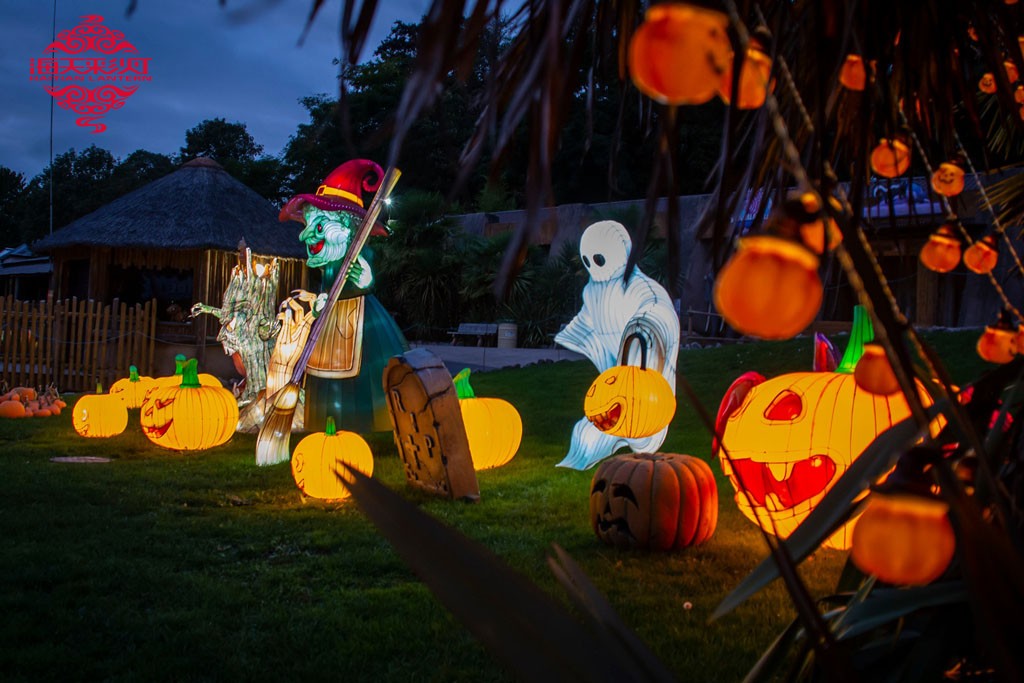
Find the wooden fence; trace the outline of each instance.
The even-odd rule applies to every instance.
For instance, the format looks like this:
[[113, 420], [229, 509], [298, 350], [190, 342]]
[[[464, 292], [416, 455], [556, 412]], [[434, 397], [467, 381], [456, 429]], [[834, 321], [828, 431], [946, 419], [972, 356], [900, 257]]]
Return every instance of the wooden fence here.
[[94, 391], [98, 382], [106, 388], [116, 379], [127, 376], [129, 365], [135, 364], [142, 375], [151, 374], [154, 367], [156, 300], [131, 306], [116, 301], [106, 305], [90, 300], [20, 302], [9, 296], [0, 299], [0, 379], [8, 386], [26, 386], [41, 387], [53, 384], [62, 392]]

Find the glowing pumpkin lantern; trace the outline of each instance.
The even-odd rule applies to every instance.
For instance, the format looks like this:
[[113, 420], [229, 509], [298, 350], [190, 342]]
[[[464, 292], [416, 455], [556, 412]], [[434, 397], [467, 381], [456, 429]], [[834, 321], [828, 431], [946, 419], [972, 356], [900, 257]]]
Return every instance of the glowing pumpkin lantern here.
[[150, 441], [159, 446], [173, 450], [202, 450], [222, 444], [231, 439], [238, 422], [238, 406], [234, 395], [223, 387], [205, 386], [199, 383], [196, 359], [190, 359], [184, 364], [180, 385], [176, 387], [156, 387], [149, 392], [142, 406], [140, 421], [143, 432]]
[[586, 418], [600, 430], [608, 434], [628, 438], [640, 438], [652, 435], [667, 427], [675, 413], [676, 405], [674, 391], [662, 374], [646, 366], [647, 347], [641, 336], [635, 334], [629, 336], [624, 344], [625, 354], [634, 340], [641, 344], [641, 363], [640, 367], [629, 365], [613, 366], [600, 374], [591, 385], [584, 400], [584, 411]]
[[721, 270], [715, 282], [714, 293], [715, 307], [730, 325], [739, 332], [764, 339], [784, 339], [792, 337], [804, 330], [814, 319], [822, 302], [823, 286], [818, 272], [819, 258], [799, 242], [767, 234], [746, 237], [739, 241], [736, 252]]
[[[752, 41], [747, 51], [741, 67], [738, 88], [739, 96], [735, 102], [738, 109], [755, 109], [761, 107], [766, 100], [768, 91], [774, 87], [771, 78], [772, 60], [763, 50], [760, 44], [756, 44]], [[731, 99], [733, 74], [731, 62], [723, 75], [718, 93], [721, 98], [727, 105]]]
[[130, 377], [117, 380], [111, 387], [109, 393], [118, 396], [124, 401], [127, 408], [140, 408], [147, 393], [154, 385], [154, 379], [147, 376], [139, 376], [136, 365], [130, 365]]
[[[831, 251], [842, 242], [842, 234], [834, 218], [824, 212], [816, 194], [809, 192], [799, 195], [799, 200], [805, 211], [814, 218], [809, 221], [800, 223], [799, 228], [800, 238], [804, 245], [816, 254], [823, 254], [826, 248]], [[836, 198], [829, 196], [828, 202], [832, 210], [838, 213], [842, 213], [842, 206]]]
[[944, 224], [929, 236], [928, 240], [921, 250], [919, 257], [922, 264], [931, 270], [940, 273], [945, 273], [954, 269], [960, 261], [961, 255], [961, 242], [950, 225]]
[[1007, 78], [1009, 83], [1013, 83], [1019, 80], [1019, 73], [1016, 65], [1012, 60], [1007, 60], [1003, 63]]
[[839, 81], [842, 86], [852, 91], [862, 91], [865, 89], [867, 80], [867, 72], [862, 57], [855, 54], [849, 54], [845, 59], [843, 65], [840, 70]]
[[872, 151], [870, 157], [870, 164], [872, 169], [877, 175], [888, 178], [895, 178], [906, 172], [910, 166], [911, 156], [910, 149], [906, 143], [898, 139], [891, 139], [882, 138]]
[[124, 401], [118, 396], [103, 393], [102, 386], [98, 385], [96, 394], [83, 395], [74, 405], [72, 416], [72, 425], [76, 432], [83, 437], [96, 438], [102, 438], [111, 437], [122, 433], [126, 429], [128, 418], [127, 411]]
[[667, 453], [621, 455], [607, 459], [599, 465], [592, 480], [590, 500], [590, 522], [598, 538], [613, 547], [657, 550], [676, 550], [702, 543], [711, 537], [717, 525], [718, 495], [714, 475], [706, 462], [690, 455]]
[[981, 92], [988, 94], [994, 94], [997, 89], [995, 78], [992, 73], [984, 73], [980, 80], [978, 85]]
[[949, 162], [943, 162], [933, 174], [931, 178], [931, 185], [934, 191], [939, 194], [948, 197], [952, 197], [958, 195], [963, 191], [965, 184], [965, 175], [963, 169], [955, 163]]
[[1017, 343], [1019, 326], [1014, 326], [1010, 321], [1009, 313], [1004, 311], [1001, 315], [999, 320], [994, 326], [987, 326], [977, 342], [976, 349], [979, 356], [989, 362], [1003, 364], [1010, 362], [1019, 351]]
[[995, 267], [998, 260], [998, 253], [996, 237], [990, 234], [976, 241], [964, 251], [963, 256], [964, 265], [973, 272], [979, 274], [989, 274]]
[[722, 74], [728, 69], [732, 56], [732, 48], [727, 35], [728, 17], [723, 13], [676, 2], [670, 2], [652, 6], [647, 10], [644, 21], [633, 35], [628, 48], [628, 64], [632, 81], [642, 93], [660, 103], [673, 105], [690, 104], [701, 104], [711, 99], [719, 88]]
[[900, 388], [897, 378], [883, 347], [876, 343], [865, 344], [863, 354], [857, 363], [854, 372], [855, 381], [860, 388], [872, 394], [886, 396], [899, 392]]
[[345, 474], [339, 463], [344, 463], [368, 476], [372, 476], [374, 465], [371, 449], [363, 438], [353, 432], [336, 430], [334, 418], [329, 416], [326, 421], [325, 431], [306, 435], [297, 445], [291, 459], [292, 474], [297, 486], [305, 495], [320, 499], [345, 499], [351, 495], [342, 478], [335, 473]]
[[522, 439], [522, 421], [518, 412], [512, 404], [502, 399], [477, 397], [469, 381], [470, 370], [466, 367], [453, 378], [475, 470], [489, 469], [507, 464], [516, 454]]

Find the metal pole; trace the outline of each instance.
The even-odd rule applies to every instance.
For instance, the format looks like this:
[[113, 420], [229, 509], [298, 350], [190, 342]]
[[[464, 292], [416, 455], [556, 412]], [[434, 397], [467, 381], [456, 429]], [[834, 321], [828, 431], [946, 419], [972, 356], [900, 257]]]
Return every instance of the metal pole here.
[[[51, 95], [50, 102], [50, 119], [49, 142], [49, 220], [49, 232], [51, 235], [53, 231], [54, 211], [53, 201], [54, 197], [53, 149], [54, 100]], [[51, 39], [51, 43], [55, 41], [56, 12], [57, 4], [57, 0], [53, 0]], [[53, 90], [55, 83], [55, 71], [51, 68], [51, 90]]]

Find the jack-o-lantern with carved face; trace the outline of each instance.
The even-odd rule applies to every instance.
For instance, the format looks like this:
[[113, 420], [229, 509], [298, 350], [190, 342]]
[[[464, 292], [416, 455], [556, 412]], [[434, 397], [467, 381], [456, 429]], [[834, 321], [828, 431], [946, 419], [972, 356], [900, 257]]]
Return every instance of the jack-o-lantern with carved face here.
[[[846, 471], [852, 463], [879, 434], [910, 415], [909, 407], [902, 393], [875, 395], [859, 388], [852, 374], [833, 372], [802, 372], [786, 374], [767, 380], [757, 373], [748, 372], [735, 381], [726, 393], [719, 410], [716, 430], [728, 455], [715, 445], [723, 470], [736, 490], [735, 500], [742, 513], [770, 533], [788, 537]], [[849, 548], [851, 523], [837, 531], [824, 545], [837, 549]], [[922, 390], [922, 401], [927, 405], [932, 402]]]

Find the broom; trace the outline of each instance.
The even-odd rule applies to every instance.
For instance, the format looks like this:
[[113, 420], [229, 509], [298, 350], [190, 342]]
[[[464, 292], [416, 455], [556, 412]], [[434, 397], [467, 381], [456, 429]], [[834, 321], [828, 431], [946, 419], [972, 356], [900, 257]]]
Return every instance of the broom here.
[[298, 403], [300, 388], [307, 365], [317, 340], [333, 306], [338, 299], [347, 278], [348, 271], [363, 247], [385, 202], [399, 179], [401, 171], [392, 166], [386, 172], [360, 225], [354, 235], [321, 312], [313, 324], [303, 350], [296, 363], [288, 383], [276, 392], [270, 399], [270, 408], [259, 431], [256, 447], [257, 465], [275, 464], [290, 459], [290, 438], [295, 409]]

